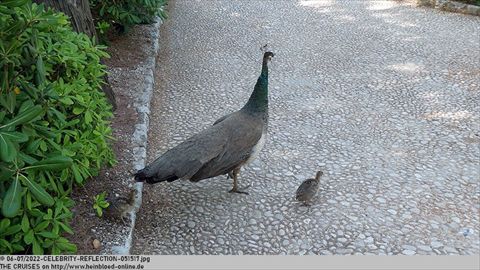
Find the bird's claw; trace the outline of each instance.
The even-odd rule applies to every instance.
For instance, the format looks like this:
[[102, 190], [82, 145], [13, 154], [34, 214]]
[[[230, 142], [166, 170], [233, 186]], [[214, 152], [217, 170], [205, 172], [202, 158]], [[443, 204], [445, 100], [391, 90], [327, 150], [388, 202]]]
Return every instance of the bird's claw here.
[[233, 189], [228, 192], [230, 193], [236, 193], [249, 195], [249, 193], [247, 192], [236, 189]]
[[249, 195], [249, 193], [244, 191], [242, 191], [250, 187], [252, 185], [249, 185], [241, 189], [235, 188], [235, 187], [230, 190], [229, 193], [236, 193]]

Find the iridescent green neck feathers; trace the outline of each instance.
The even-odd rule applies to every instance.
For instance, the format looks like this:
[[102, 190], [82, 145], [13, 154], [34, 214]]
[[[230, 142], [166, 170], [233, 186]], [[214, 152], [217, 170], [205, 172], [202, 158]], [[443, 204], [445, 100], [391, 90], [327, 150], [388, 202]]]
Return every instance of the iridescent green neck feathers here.
[[269, 57], [264, 57], [263, 59], [261, 75], [259, 77], [252, 93], [247, 103], [243, 109], [252, 112], [264, 112], [268, 111], [268, 65]]

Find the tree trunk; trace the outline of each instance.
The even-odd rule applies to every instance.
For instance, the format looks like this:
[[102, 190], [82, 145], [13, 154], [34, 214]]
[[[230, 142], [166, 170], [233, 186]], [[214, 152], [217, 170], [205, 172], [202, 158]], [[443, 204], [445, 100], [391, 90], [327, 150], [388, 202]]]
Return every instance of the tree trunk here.
[[77, 32], [85, 33], [90, 37], [96, 37], [95, 28], [88, 0], [34, 0], [37, 4], [44, 3], [46, 7], [51, 7], [66, 14], [70, 18], [73, 29]]
[[[76, 32], [80, 33], [84, 33], [90, 37], [94, 37], [97, 42], [98, 40], [97, 36], [94, 23], [88, 0], [35, 0], [33, 1], [39, 4], [42, 3], [47, 7], [51, 7], [56, 10], [65, 13], [69, 17], [73, 28]], [[106, 74], [103, 79], [106, 83], [102, 88], [103, 91], [112, 105], [114, 110], [117, 108], [116, 104], [115, 95], [112, 89], [108, 80], [108, 76]], [[101, 60], [102, 65], [104, 60]]]

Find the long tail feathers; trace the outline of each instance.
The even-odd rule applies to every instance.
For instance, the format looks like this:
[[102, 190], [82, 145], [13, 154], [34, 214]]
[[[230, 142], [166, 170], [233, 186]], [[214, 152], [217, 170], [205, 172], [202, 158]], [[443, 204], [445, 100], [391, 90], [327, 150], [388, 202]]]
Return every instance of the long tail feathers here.
[[152, 177], [148, 177], [145, 173], [144, 170], [140, 170], [134, 174], [135, 181], [138, 182], [142, 182], [153, 183], [153, 179]]
[[171, 182], [178, 179], [179, 178], [175, 175], [171, 175], [164, 177], [160, 178], [159, 179], [157, 175], [151, 176], [147, 176], [144, 170], [139, 170], [138, 172], [134, 174], [135, 181], [138, 182], [145, 182], [149, 184], [152, 184], [165, 181]]

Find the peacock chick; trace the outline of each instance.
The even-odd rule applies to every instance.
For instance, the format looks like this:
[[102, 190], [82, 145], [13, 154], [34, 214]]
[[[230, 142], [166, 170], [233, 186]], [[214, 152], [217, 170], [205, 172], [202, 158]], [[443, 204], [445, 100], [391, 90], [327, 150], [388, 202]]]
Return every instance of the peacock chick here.
[[320, 178], [323, 174], [323, 172], [322, 171], [318, 171], [315, 178], [306, 179], [298, 188], [296, 192], [296, 200], [303, 202], [303, 205], [308, 206], [310, 206], [310, 204], [313, 198], [317, 192], [319, 187]]
[[119, 219], [125, 226], [129, 214], [133, 209], [135, 205], [135, 200], [137, 193], [137, 189], [132, 189], [126, 196], [122, 196], [112, 199], [108, 202], [110, 203], [104, 214], [106, 218], [112, 221], [117, 222]]

